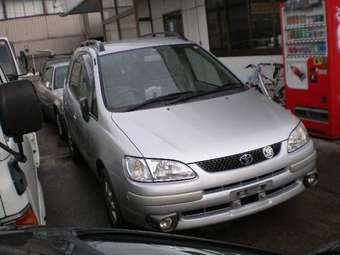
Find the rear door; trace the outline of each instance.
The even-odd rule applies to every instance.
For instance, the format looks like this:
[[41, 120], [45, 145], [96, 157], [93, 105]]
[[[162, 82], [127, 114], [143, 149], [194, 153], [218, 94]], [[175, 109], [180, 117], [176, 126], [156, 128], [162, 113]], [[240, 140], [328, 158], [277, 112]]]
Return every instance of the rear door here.
[[[90, 54], [84, 54], [81, 59], [82, 67], [82, 71], [80, 77], [80, 82], [79, 99], [83, 99], [85, 98], [88, 105], [90, 119], [86, 122], [82, 116], [79, 120], [79, 123], [81, 131], [79, 134], [83, 143], [84, 147], [83, 148], [87, 158], [89, 159], [93, 158], [94, 154], [94, 150], [96, 142], [95, 135], [95, 131], [99, 131], [97, 120], [98, 116], [97, 109], [97, 102], [96, 98], [94, 76], [93, 67], [93, 63], [92, 58]], [[87, 162], [90, 164], [93, 162]]]
[[68, 130], [73, 140], [78, 146], [81, 145], [80, 141], [79, 132], [80, 132], [79, 128], [79, 124], [77, 123], [81, 117], [79, 102], [79, 98], [80, 76], [82, 71], [82, 67], [79, 54], [73, 60], [70, 67], [70, 71], [68, 79], [68, 84], [65, 89], [66, 91], [64, 101], [65, 118], [68, 126]]

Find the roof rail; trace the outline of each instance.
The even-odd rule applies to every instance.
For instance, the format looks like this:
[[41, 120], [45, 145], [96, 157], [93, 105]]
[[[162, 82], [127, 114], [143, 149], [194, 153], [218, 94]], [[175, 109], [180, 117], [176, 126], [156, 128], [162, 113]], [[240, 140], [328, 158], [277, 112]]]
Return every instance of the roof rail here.
[[188, 39], [184, 36], [176, 32], [154, 32], [156, 33], [152, 33], [146, 34], [140, 37], [143, 37], [141, 38], [153, 37], [155, 38], [159, 36], [168, 37], [176, 37], [180, 39], [188, 41]]
[[92, 47], [100, 51], [100, 52], [105, 51], [105, 48], [103, 42], [96, 40], [86, 40], [88, 41], [81, 42], [81, 47]]

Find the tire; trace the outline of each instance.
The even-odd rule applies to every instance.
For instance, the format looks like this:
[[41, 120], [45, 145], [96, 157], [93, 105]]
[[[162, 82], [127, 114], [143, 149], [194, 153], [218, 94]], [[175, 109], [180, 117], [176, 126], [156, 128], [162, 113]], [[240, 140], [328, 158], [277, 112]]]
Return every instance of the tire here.
[[75, 143], [74, 143], [70, 134], [68, 134], [67, 139], [68, 146], [70, 154], [71, 157], [74, 162], [77, 163], [80, 161], [81, 157], [81, 155]]
[[60, 111], [56, 111], [56, 121], [58, 133], [58, 136], [64, 141], [65, 141], [67, 137], [64, 121], [62, 115], [58, 112]]
[[101, 174], [102, 174], [101, 179], [100, 179], [103, 192], [104, 193], [105, 203], [109, 219], [112, 227], [116, 228], [125, 226], [125, 224], [122, 215], [120, 211], [119, 204], [117, 200], [110, 180], [105, 169], [104, 169]]

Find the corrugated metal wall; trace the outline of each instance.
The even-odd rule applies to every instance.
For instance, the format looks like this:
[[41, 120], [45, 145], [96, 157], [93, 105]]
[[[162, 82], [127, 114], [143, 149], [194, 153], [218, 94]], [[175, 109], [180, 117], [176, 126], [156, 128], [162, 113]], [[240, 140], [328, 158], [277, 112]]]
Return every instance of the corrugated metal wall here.
[[[17, 54], [20, 50], [29, 49], [28, 55], [35, 54], [39, 50], [51, 50], [56, 54], [61, 54], [70, 53], [83, 41], [87, 38], [103, 36], [102, 26], [101, 22], [100, 13], [93, 13], [80, 15], [73, 15], [62, 17], [54, 13], [60, 13], [61, 10], [60, 5], [56, 4], [51, 0], [45, 0], [45, 8], [48, 15], [39, 15], [44, 13], [44, 8], [41, 0], [5, 0], [7, 20], [0, 20], [0, 36], [8, 37], [14, 44]], [[0, 8], [0, 17], [4, 14]], [[89, 22], [84, 22], [87, 18]], [[88, 23], [88, 27], [84, 26]]]
[[[118, 27], [118, 22], [113, 22], [105, 25], [106, 37], [106, 41], [115, 41], [121, 39], [136, 38], [138, 34], [137, 31], [135, 17], [134, 15], [130, 15], [121, 19], [120, 22], [121, 38], [119, 38]], [[114, 0], [102, 0], [103, 8], [113, 8], [111, 9], [104, 9], [104, 19], [107, 19], [111, 17], [116, 15]], [[122, 13], [133, 7], [133, 0], [117, 0], [117, 8], [118, 14]]]

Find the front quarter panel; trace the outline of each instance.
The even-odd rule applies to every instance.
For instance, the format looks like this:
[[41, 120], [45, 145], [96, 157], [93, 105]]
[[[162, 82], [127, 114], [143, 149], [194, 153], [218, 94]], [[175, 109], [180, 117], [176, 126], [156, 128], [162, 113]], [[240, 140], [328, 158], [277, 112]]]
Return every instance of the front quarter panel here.
[[[96, 162], [101, 161], [107, 170], [117, 194], [119, 194], [119, 190], [123, 190], [127, 180], [123, 168], [123, 160], [126, 155], [136, 156], [140, 157], [142, 155], [135, 145], [131, 142], [129, 138], [119, 126], [114, 122], [114, 115], [106, 109], [103, 98], [101, 87], [101, 82], [98, 67], [98, 58], [93, 49], [90, 49], [91, 54], [94, 59], [94, 71], [95, 85], [97, 99], [98, 115], [97, 119], [91, 118], [90, 122], [91, 124], [89, 135], [90, 145], [89, 143], [90, 165], [93, 169], [97, 168]], [[66, 98], [64, 98], [64, 107], [65, 103]], [[64, 115], [67, 115], [66, 111]]]

